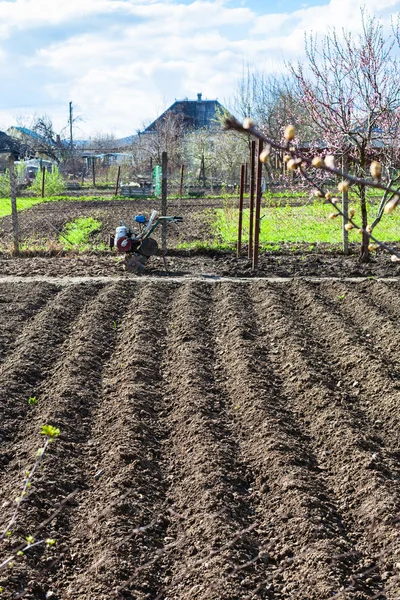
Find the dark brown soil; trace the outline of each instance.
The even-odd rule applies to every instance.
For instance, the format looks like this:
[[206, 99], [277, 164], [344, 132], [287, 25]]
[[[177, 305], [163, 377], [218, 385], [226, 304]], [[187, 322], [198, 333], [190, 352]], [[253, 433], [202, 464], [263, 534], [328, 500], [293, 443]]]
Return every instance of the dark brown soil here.
[[[161, 257], [153, 257], [147, 264], [142, 277], [161, 276], [188, 276], [192, 275], [246, 277], [356, 277], [398, 277], [400, 273], [400, 263], [391, 262], [389, 254], [379, 253], [367, 264], [360, 264], [356, 255], [346, 256], [329, 253], [314, 253], [261, 254], [257, 271], [252, 271], [252, 262], [245, 258], [237, 259], [233, 253], [196, 254], [174, 251], [170, 251], [167, 256], [167, 273]], [[29, 275], [62, 276], [120, 276], [132, 279], [138, 277], [125, 271], [124, 258], [110, 252], [97, 255], [74, 255], [47, 257], [22, 257], [18, 259], [3, 255], [0, 259], [0, 276], [9, 275], [25, 276]]]
[[[31, 465], [40, 446], [40, 426], [47, 422], [61, 429], [60, 437], [51, 445], [22, 507], [13, 535], [0, 545], [0, 564], [28, 536], [57, 538], [57, 545], [45, 553], [40, 547], [12, 560], [13, 566], [0, 570], [4, 598], [71, 600], [124, 598], [146, 600], [195, 600], [302, 599], [394, 600], [400, 597], [399, 519], [400, 477], [400, 383], [399, 282], [291, 281], [165, 281], [128, 277], [110, 283], [0, 283], [0, 484], [2, 489], [0, 532], [9, 519], [27, 467]], [[69, 274], [89, 272], [92, 267], [74, 260]], [[25, 264], [36, 265], [46, 259], [35, 259]], [[34, 395], [38, 401], [35, 406], [27, 403]]]

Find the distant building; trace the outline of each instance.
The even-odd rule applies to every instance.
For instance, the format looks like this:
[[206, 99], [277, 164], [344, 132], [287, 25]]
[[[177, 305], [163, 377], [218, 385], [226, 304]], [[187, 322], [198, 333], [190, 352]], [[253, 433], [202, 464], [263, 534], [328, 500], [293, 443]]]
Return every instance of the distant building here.
[[184, 129], [191, 130], [195, 130], [205, 128], [214, 129], [218, 129], [218, 113], [225, 111], [224, 107], [216, 100], [202, 100], [202, 93], [198, 93], [197, 100], [191, 100], [187, 99], [181, 100], [177, 100], [161, 115], [144, 130], [144, 134], [154, 132], [171, 116], [175, 116], [181, 120]]
[[8, 156], [13, 155], [15, 159], [22, 157], [26, 155], [28, 150], [25, 145], [21, 144], [18, 140], [14, 139], [5, 133], [0, 131], [0, 171], [4, 172], [8, 166]]

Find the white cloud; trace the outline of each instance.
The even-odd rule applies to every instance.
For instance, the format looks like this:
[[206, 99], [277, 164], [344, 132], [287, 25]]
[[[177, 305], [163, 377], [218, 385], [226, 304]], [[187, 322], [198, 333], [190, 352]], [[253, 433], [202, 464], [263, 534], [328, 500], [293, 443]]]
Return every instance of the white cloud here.
[[[194, 97], [201, 91], [204, 97], [225, 99], [230, 95], [241, 72], [242, 64], [248, 61], [258, 67], [273, 71], [283, 57], [290, 60], [303, 57], [304, 30], [325, 33], [328, 26], [357, 28], [360, 23], [360, 4], [346, 0], [331, 0], [327, 5], [304, 8], [288, 13], [258, 15], [248, 7], [231, 7], [228, 2], [207, 0], [181, 4], [177, 0], [17, 0], [11, 3], [0, 0], [0, 77], [11, 40], [18, 48], [18, 55], [11, 56], [19, 65], [18, 75], [23, 84], [20, 88], [20, 96], [29, 95], [29, 73], [40, 71], [40, 76], [30, 84], [35, 94], [41, 96], [44, 104], [65, 102], [65, 109], [51, 113], [59, 122], [64, 121], [68, 100], [73, 100], [76, 110], [88, 120], [81, 125], [84, 131], [108, 130], [120, 135], [128, 135], [140, 127], [145, 120], [153, 119], [163, 96], [169, 104], [177, 97]], [[361, 0], [370, 13], [387, 15], [399, 8], [399, 0]], [[24, 31], [34, 40], [34, 51], [24, 51]], [[60, 29], [60, 39], [48, 41], [42, 31], [54, 31]], [[22, 99], [14, 97], [15, 105], [22, 105]], [[10, 40], [1, 46], [2, 35]]]

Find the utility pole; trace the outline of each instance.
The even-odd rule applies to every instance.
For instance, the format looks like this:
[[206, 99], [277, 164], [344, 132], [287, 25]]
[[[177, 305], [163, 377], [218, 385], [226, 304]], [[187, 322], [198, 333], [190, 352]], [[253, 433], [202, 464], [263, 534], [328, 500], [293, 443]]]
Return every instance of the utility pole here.
[[73, 131], [72, 127], [73, 123], [73, 109], [72, 102], [69, 102], [69, 115], [70, 135], [70, 148], [72, 153], [73, 147]]
[[73, 109], [72, 102], [69, 102], [69, 115], [70, 135], [70, 151], [72, 163], [72, 169], [73, 175], [75, 178], [75, 165], [73, 147]]

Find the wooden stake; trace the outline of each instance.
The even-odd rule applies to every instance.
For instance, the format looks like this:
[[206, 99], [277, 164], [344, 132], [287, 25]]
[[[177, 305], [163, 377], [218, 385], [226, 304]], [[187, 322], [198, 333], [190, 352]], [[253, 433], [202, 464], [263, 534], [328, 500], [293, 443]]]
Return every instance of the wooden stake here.
[[241, 251], [242, 233], [243, 211], [243, 200], [245, 184], [245, 166], [243, 163], [241, 166], [240, 184], [239, 203], [239, 212], [238, 229], [237, 252], [237, 256], [239, 259]]
[[[348, 207], [349, 209], [348, 200], [348, 191], [342, 191], [342, 211], [344, 215], [342, 222], [342, 230], [343, 250], [343, 254], [347, 255], [349, 253], [348, 240], [348, 232], [345, 228], [345, 226], [348, 222]], [[347, 156], [343, 154], [342, 165], [342, 172], [347, 173], [348, 169], [348, 163]]]
[[119, 195], [118, 194], [119, 189], [119, 185], [121, 170], [121, 166], [118, 166], [117, 181], [116, 180], [115, 196]]
[[248, 258], [252, 260], [253, 246], [253, 222], [254, 204], [255, 182], [255, 162], [256, 142], [253, 140], [251, 143], [250, 169], [250, 201], [249, 224], [249, 230], [248, 253]]
[[17, 208], [16, 199], [16, 188], [14, 168], [14, 157], [10, 154], [9, 161], [10, 192], [11, 205], [12, 215], [13, 239], [13, 252], [15, 256], [19, 256], [19, 229]]
[[93, 185], [94, 189], [96, 186], [96, 172], [95, 163], [96, 161], [95, 157], [92, 157], [92, 169]]
[[179, 193], [180, 199], [182, 199], [183, 191], [184, 172], [184, 164], [181, 165], [180, 180], [180, 188]]
[[262, 164], [259, 158], [263, 149], [263, 141], [259, 139], [258, 144], [257, 171], [256, 203], [255, 216], [255, 221], [254, 242], [253, 253], [252, 270], [256, 270], [258, 268], [259, 246], [260, 222], [261, 205], [262, 191]]
[[42, 177], [41, 194], [41, 198], [44, 198], [45, 196], [45, 176], [46, 170], [42, 165]]
[[[161, 209], [162, 216], [167, 216], [167, 171], [168, 159], [167, 152], [163, 152], [162, 155], [162, 205]], [[167, 223], [163, 221], [162, 226], [162, 250], [165, 257], [167, 249]]]

